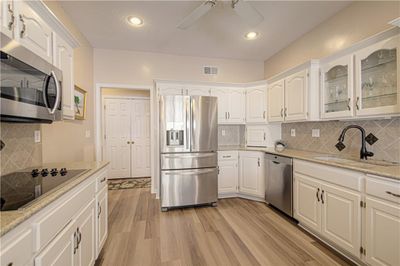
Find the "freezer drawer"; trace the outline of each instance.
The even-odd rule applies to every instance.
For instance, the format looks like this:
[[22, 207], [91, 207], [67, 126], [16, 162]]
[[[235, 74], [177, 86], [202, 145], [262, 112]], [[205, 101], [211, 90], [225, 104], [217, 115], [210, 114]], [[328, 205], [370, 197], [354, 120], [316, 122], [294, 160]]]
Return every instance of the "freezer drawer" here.
[[204, 168], [211, 167], [217, 167], [217, 155], [216, 151], [211, 153], [185, 153], [165, 154], [161, 154], [161, 170], [180, 169]]
[[185, 206], [217, 202], [217, 193], [218, 188], [217, 181], [217, 168], [208, 168], [206, 169], [176, 170], [166, 171], [161, 171], [161, 207], [164, 208]]

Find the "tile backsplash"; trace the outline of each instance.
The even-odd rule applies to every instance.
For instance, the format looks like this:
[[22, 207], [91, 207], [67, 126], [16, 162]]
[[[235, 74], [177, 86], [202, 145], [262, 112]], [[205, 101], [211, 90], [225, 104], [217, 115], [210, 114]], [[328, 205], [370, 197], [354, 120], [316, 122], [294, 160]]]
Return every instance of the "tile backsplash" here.
[[[361, 126], [365, 129], [367, 135], [370, 133], [374, 134], [379, 140], [372, 145], [367, 144], [367, 150], [374, 152], [373, 160], [382, 160], [394, 162], [400, 162], [400, 118], [394, 118], [392, 119], [354, 121], [337, 121], [315, 122], [289, 123], [282, 124], [282, 139], [287, 143], [289, 148], [340, 155], [346, 157], [359, 157], [361, 143], [361, 139], [360, 131], [356, 129], [349, 129], [346, 134], [344, 143], [347, 147], [340, 152], [335, 147], [342, 129], [349, 125], [353, 124]], [[320, 137], [311, 137], [312, 129], [320, 129]], [[291, 129], [295, 129], [295, 137], [291, 137]]]
[[[243, 146], [244, 144], [245, 125], [218, 125], [218, 145], [222, 146], [226, 145], [233, 146]], [[223, 134], [223, 130], [225, 134], [224, 136]]]
[[36, 124], [18, 124], [0, 123], [0, 139], [5, 143], [5, 147], [0, 152], [0, 174], [2, 175], [32, 166], [41, 165], [42, 161], [42, 144], [34, 142], [34, 130], [40, 130], [40, 125]]

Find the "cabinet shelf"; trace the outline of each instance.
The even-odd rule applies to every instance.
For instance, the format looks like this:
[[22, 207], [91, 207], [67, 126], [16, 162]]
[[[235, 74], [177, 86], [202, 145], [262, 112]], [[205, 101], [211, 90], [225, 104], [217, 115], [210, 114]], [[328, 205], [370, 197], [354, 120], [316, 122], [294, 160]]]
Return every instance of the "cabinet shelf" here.
[[325, 105], [329, 105], [340, 104], [347, 103], [348, 101], [348, 99], [344, 100], [341, 100], [333, 102], [329, 102], [325, 103]]
[[334, 83], [332, 82], [340, 81], [344, 79], [347, 80], [348, 76], [347, 72], [346, 74], [340, 75], [334, 78], [330, 79], [325, 79], [325, 82]]
[[396, 96], [397, 98], [397, 93], [390, 93], [388, 94], [375, 95], [373, 96], [363, 97], [362, 100], [374, 100], [381, 97], [391, 97]]
[[364, 67], [362, 67], [362, 72], [376, 69], [382, 67], [391, 63], [395, 63], [396, 62], [396, 58], [393, 59], [385, 62], [375, 64], [375, 65]]

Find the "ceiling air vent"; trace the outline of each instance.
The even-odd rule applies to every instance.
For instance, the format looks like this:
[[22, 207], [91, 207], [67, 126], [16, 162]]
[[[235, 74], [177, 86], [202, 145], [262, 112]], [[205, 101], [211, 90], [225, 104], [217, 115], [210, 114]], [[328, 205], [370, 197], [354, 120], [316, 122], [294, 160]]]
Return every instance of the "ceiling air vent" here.
[[205, 66], [203, 69], [203, 73], [206, 75], [217, 75], [218, 73], [218, 68], [214, 66]]

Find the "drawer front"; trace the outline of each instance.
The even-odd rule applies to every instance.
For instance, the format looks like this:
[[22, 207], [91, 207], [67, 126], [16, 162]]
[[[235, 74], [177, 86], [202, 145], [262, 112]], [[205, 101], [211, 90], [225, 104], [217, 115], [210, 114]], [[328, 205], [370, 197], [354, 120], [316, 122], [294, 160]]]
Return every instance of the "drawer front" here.
[[24, 231], [18, 236], [8, 244], [2, 244], [2, 249], [0, 255], [0, 266], [17, 265], [26, 265], [31, 258], [33, 254], [33, 233], [31, 229], [27, 229], [29, 230]]
[[238, 151], [219, 151], [218, 154], [218, 161], [229, 160], [238, 160]]
[[294, 159], [294, 166], [293, 171], [304, 175], [325, 181], [334, 184], [358, 191], [362, 192], [364, 174], [354, 171], [338, 168], [339, 167], [327, 166], [322, 164], [305, 161]]
[[192, 153], [170, 154], [161, 154], [161, 169], [165, 170], [174, 169], [185, 169], [198, 168], [217, 167], [217, 154], [214, 152], [210, 153]]
[[161, 171], [161, 193], [160, 198], [162, 207], [167, 207], [184, 206], [209, 203], [216, 202], [218, 195], [218, 174], [216, 168], [205, 168], [207, 169], [183, 170]]
[[100, 172], [96, 174], [96, 192], [98, 192], [102, 190], [107, 184], [108, 177], [108, 173], [107, 168], [100, 171]]
[[53, 210], [35, 223], [36, 235], [36, 247], [35, 251], [46, 245], [56, 234], [62, 230], [65, 226], [77, 213], [82, 207], [87, 205], [95, 196], [95, 186], [93, 179], [84, 185], [77, 191], [70, 193], [65, 197], [61, 199], [69, 199], [57, 207], [49, 207]]
[[376, 177], [367, 175], [366, 184], [366, 193], [369, 195], [373, 196], [390, 201], [395, 203], [399, 203], [400, 205], [400, 182], [393, 180], [385, 180], [385, 178], [380, 177]]

